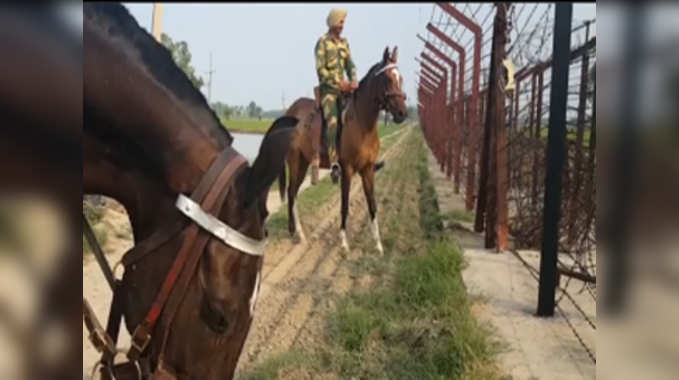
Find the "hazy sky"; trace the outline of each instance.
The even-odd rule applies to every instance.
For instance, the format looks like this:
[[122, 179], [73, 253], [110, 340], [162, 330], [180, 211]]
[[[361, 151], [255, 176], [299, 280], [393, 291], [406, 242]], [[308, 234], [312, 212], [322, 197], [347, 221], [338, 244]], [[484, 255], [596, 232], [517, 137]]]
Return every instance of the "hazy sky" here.
[[[195, 4], [164, 3], [161, 29], [174, 40], [184, 40], [189, 44], [194, 68], [207, 81], [211, 52], [213, 66], [212, 101], [219, 101], [232, 105], [247, 105], [252, 99], [266, 110], [282, 108], [284, 93], [286, 107], [299, 97], [310, 96], [318, 80], [315, 71], [314, 46], [319, 37], [327, 31], [326, 18], [330, 8], [341, 7], [348, 11], [343, 34], [348, 40], [360, 79], [371, 66], [379, 61], [386, 46], [399, 48], [399, 67], [404, 79], [404, 89], [408, 95], [408, 104], [416, 102], [415, 75], [419, 65], [414, 59], [422, 50], [423, 44], [415, 35], [423, 33], [432, 13], [433, 3], [379, 3], [375, 4], [359, 3], [301, 3], [251, 4], [217, 3]], [[153, 3], [124, 3], [142, 27], [151, 30]], [[574, 21], [596, 17], [596, 4], [574, 4]], [[207, 95], [207, 84], [202, 90]]]

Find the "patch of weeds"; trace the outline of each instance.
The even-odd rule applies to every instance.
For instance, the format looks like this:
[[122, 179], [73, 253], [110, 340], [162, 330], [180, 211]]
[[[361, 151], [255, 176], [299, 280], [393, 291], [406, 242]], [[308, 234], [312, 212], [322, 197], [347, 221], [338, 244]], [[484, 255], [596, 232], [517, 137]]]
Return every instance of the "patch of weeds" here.
[[300, 368], [315, 368], [316, 357], [306, 352], [299, 350], [292, 350], [285, 352], [272, 355], [263, 361], [257, 364], [251, 369], [247, 373], [244, 378], [246, 380], [270, 380], [277, 379], [282, 371]]
[[472, 211], [463, 210], [457, 209], [459, 210], [453, 210], [442, 215], [443, 220], [460, 221], [464, 222], [473, 223], [475, 217]]

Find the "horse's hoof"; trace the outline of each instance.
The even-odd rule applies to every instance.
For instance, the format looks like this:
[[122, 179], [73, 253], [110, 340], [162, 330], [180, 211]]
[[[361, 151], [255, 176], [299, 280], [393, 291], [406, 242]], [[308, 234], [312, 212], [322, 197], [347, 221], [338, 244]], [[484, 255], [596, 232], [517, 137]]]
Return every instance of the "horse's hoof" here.
[[301, 244], [306, 243], [306, 239], [298, 233], [296, 233], [292, 236], [292, 240], [294, 244]]
[[333, 184], [337, 184], [339, 179], [340, 173], [340, 169], [338, 165], [333, 165], [332, 169], [331, 167], [331, 172], [330, 174]]

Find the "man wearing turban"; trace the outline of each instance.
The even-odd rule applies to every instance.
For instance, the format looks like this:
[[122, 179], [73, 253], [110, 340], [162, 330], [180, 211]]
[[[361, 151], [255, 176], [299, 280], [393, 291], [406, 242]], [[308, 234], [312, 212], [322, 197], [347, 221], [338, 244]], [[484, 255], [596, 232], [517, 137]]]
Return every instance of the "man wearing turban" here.
[[[316, 69], [319, 80], [319, 95], [324, 117], [327, 122], [327, 131], [326, 138], [332, 171], [331, 175], [333, 182], [337, 183], [339, 176], [338, 153], [336, 149], [336, 132], [340, 110], [338, 106], [338, 99], [342, 92], [350, 92], [358, 88], [356, 67], [351, 57], [349, 45], [346, 39], [340, 36], [343, 29], [347, 11], [342, 9], [332, 9], [327, 18], [328, 32], [320, 37], [315, 47]], [[312, 170], [318, 171], [319, 159], [317, 155], [312, 162]], [[349, 82], [344, 80], [344, 72], [347, 75]]]

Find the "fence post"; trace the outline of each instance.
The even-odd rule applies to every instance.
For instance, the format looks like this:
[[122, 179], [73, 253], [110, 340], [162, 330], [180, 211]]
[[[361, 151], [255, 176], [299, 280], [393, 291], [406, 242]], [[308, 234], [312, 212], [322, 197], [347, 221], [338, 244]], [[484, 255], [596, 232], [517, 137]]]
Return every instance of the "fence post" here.
[[547, 154], [547, 170], [545, 184], [542, 248], [541, 252], [538, 303], [537, 316], [553, 316], [555, 305], [555, 294], [557, 267], [558, 241], [558, 227], [560, 215], [561, 187], [564, 158], [566, 127], [566, 110], [568, 94], [568, 79], [572, 14], [572, 3], [557, 3], [555, 13], [552, 72], [552, 90], [550, 96], [550, 109]]
[[507, 3], [497, 3], [496, 8], [496, 13], [494, 21], [490, 69], [488, 87], [484, 90], [486, 102], [481, 101], [482, 109], [486, 112], [482, 154], [481, 169], [479, 180], [477, 209], [475, 224], [475, 229], [478, 233], [483, 230], [485, 218], [485, 248], [497, 247], [501, 251], [506, 249], [507, 239], [506, 166], [506, 153], [505, 149], [506, 141], [504, 109], [504, 89], [502, 85], [501, 75], [502, 62], [505, 56]]

